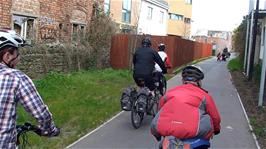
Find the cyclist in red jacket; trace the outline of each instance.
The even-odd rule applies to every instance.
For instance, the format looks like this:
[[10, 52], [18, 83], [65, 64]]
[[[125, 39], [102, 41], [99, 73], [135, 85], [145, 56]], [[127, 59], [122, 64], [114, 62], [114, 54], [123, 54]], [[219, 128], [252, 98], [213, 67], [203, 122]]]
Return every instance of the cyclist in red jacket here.
[[201, 81], [204, 77], [204, 73], [202, 71], [200, 67], [191, 65], [184, 68], [182, 72], [182, 77], [183, 85], [178, 86], [168, 91], [165, 95], [161, 97], [160, 102], [160, 110], [155, 117], [152, 122], [151, 127], [151, 131], [158, 141], [161, 140], [161, 136], [173, 136], [178, 139], [197, 138], [203, 138], [208, 140], [215, 134], [219, 134], [220, 130], [220, 116], [214, 101], [207, 91], [201, 88]]

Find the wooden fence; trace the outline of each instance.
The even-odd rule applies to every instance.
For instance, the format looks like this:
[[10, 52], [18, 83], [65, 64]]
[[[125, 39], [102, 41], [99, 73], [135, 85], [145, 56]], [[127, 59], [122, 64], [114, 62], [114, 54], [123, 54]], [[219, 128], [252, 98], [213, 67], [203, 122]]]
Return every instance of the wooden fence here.
[[[151, 36], [152, 47], [156, 50], [159, 43], [164, 43], [166, 46], [166, 50], [165, 50], [168, 55], [169, 56], [174, 68], [190, 62], [194, 60], [202, 58], [211, 56], [212, 52], [212, 48], [211, 44], [201, 43], [183, 39], [177, 36]], [[132, 58], [136, 48], [140, 47], [141, 45], [140, 43], [145, 36], [140, 35], [136, 35], [118, 34], [120, 35], [115, 35], [112, 39], [112, 43], [110, 53], [110, 62], [112, 67], [116, 69], [127, 69], [132, 67]]]

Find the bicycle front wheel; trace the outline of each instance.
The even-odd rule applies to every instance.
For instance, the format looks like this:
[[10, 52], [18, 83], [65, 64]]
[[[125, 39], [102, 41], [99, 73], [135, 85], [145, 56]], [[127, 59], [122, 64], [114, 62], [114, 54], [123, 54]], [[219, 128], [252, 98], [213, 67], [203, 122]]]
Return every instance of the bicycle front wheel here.
[[158, 112], [159, 110], [159, 100], [161, 96], [160, 95], [159, 91], [157, 90], [155, 90], [155, 96], [153, 100], [152, 111], [152, 116], [155, 117], [155, 116]]
[[138, 112], [135, 106], [134, 106], [131, 111], [131, 118], [132, 126], [136, 129], [137, 129], [141, 126], [142, 120], [143, 122], [144, 113]]

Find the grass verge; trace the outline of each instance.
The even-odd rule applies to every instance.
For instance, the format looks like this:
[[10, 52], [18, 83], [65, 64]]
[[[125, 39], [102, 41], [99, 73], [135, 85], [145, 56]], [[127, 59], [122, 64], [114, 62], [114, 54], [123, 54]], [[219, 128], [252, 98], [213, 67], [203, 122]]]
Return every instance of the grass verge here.
[[[110, 118], [120, 111], [120, 98], [123, 88], [134, 83], [133, 81], [131, 72], [126, 70], [117, 70], [107, 69], [105, 70], [94, 70], [78, 72], [65, 75], [62, 74], [52, 73], [39, 80], [34, 81], [35, 84], [44, 101], [48, 106], [58, 127], [60, 127], [62, 132], [59, 137], [51, 138], [40, 137], [33, 134], [29, 136], [29, 141], [31, 145], [31, 148], [63, 148], [70, 144]], [[18, 110], [19, 114], [19, 123], [23, 123], [27, 121], [35, 122], [23, 109], [21, 106]]]
[[228, 64], [228, 69], [231, 71], [237, 71], [235, 70], [240, 71], [241, 71], [243, 67], [243, 63], [241, 61], [239, 57], [235, 58], [229, 61]]

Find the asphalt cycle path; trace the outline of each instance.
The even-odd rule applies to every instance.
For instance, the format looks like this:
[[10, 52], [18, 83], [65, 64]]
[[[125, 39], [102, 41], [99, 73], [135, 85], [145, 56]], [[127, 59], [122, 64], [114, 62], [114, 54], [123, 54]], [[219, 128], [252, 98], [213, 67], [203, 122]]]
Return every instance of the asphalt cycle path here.
[[[221, 133], [213, 138], [211, 141], [211, 148], [224, 149], [254, 149], [258, 148], [255, 140], [251, 132], [237, 92], [233, 84], [232, 85], [230, 74], [227, 69], [227, 62], [217, 62], [215, 57], [198, 63], [197, 65], [201, 66], [205, 74], [205, 78], [203, 81], [203, 88], [209, 91], [209, 92], [213, 97], [220, 112], [222, 121], [221, 126]], [[77, 149], [81, 148], [96, 149], [94, 148], [103, 149], [132, 149], [130, 148], [151, 149], [158, 148], [158, 144], [151, 134], [150, 129], [151, 116], [145, 116], [142, 124], [139, 129], [133, 129], [131, 122], [131, 117], [130, 112], [121, 112], [113, 118], [95, 130], [91, 132], [67, 147], [68, 148], [73, 148]], [[168, 89], [181, 84], [181, 78], [180, 74], [178, 74], [168, 81]]]

